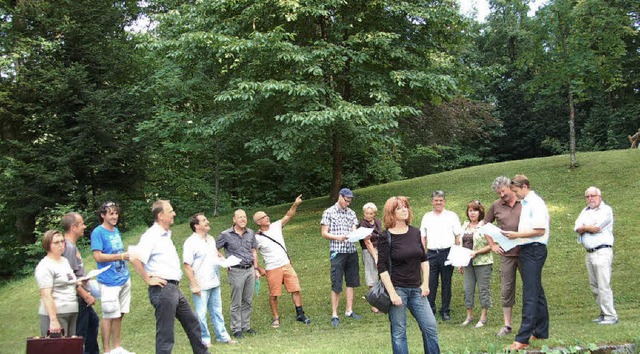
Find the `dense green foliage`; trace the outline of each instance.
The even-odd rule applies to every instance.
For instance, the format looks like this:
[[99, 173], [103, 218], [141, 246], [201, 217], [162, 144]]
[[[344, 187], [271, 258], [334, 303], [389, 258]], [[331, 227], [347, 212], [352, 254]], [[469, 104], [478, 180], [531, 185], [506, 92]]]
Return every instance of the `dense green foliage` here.
[[[307, 196], [335, 196], [340, 186], [361, 187], [491, 162], [571, 153], [570, 165], [576, 165], [574, 152], [627, 148], [627, 136], [640, 128], [640, 33], [640, 4], [633, 0], [550, 0], [532, 17], [526, 0], [491, 0], [491, 15], [483, 23], [459, 15], [455, 0], [367, 1], [277, 1], [255, 0], [172, 1], [1, 0], [0, 5], [0, 268], [5, 276], [30, 267], [37, 232], [50, 226], [63, 210], [78, 210], [92, 218], [97, 206], [109, 198], [123, 204], [122, 226], [146, 224], [149, 201], [159, 197], [171, 199], [183, 216], [200, 211], [222, 214], [236, 207], [277, 204], [300, 192]], [[143, 31], [141, 18], [151, 22]]]

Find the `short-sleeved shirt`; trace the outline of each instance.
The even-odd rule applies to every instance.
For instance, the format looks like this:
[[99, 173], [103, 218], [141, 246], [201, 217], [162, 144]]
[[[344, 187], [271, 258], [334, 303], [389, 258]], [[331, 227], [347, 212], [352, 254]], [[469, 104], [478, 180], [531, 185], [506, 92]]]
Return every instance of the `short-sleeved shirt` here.
[[581, 212], [575, 223], [574, 229], [577, 233], [577, 229], [582, 226], [598, 226], [602, 230], [598, 233], [588, 233], [586, 232], [581, 235], [578, 235], [578, 242], [582, 244], [586, 249], [591, 249], [603, 245], [609, 245], [613, 246], [614, 240], [613, 230], [614, 220], [612, 208], [602, 201], [598, 207], [592, 209], [588, 206]]
[[439, 214], [432, 211], [425, 214], [422, 219], [420, 229], [421, 236], [426, 237], [427, 243], [427, 249], [433, 250], [449, 248], [455, 244], [457, 235], [461, 235], [462, 231], [460, 221], [457, 215], [453, 212], [445, 209]]
[[518, 239], [521, 245], [537, 242], [544, 244], [548, 244], [549, 236], [549, 224], [550, 220], [547, 207], [544, 201], [532, 189], [522, 201], [522, 210], [518, 227], [518, 231], [530, 231], [536, 229], [544, 229], [544, 235], [535, 237], [523, 238]]
[[[91, 237], [91, 251], [100, 251], [104, 254], [121, 254], [125, 252], [121, 236], [117, 227], [114, 227], [114, 230], [109, 230], [100, 225], [93, 230]], [[97, 280], [101, 283], [108, 286], [122, 286], [129, 280], [130, 274], [126, 261], [120, 260], [109, 262], [97, 262], [98, 270], [111, 265], [111, 267], [106, 271], [97, 276]]]
[[136, 249], [140, 260], [144, 264], [147, 274], [159, 277], [168, 280], [180, 281], [182, 276], [181, 266], [178, 254], [171, 238], [172, 234], [170, 230], [166, 230], [157, 223], [154, 223], [141, 237]]
[[244, 266], [253, 266], [254, 259], [253, 256], [252, 249], [257, 249], [258, 245], [253, 230], [246, 227], [241, 237], [235, 230], [233, 226], [228, 229], [224, 230], [219, 236], [216, 242], [217, 249], [224, 248], [227, 257], [233, 255], [240, 259], [241, 261], [239, 265]]
[[[268, 231], [259, 231], [255, 236], [258, 245], [257, 249], [261, 252], [265, 262], [265, 270], [271, 270], [281, 267], [290, 263], [289, 257], [285, 251], [286, 247], [284, 240], [282, 229], [282, 224], [281, 219], [275, 222], [270, 224]], [[260, 233], [265, 234], [282, 245], [284, 249], [274, 242]]]
[[65, 249], [62, 255], [64, 257], [68, 260], [70, 266], [77, 278], [85, 276], [86, 272], [84, 267], [82, 258], [75, 244], [70, 241], [65, 239]]
[[[391, 246], [390, 248], [384, 232], [380, 237], [378, 245], [378, 257], [377, 269], [380, 274], [391, 269], [390, 275], [392, 283], [395, 287], [409, 287], [411, 288], [420, 287], [422, 283], [421, 274], [421, 262], [427, 262], [427, 255], [422, 245], [420, 230], [410, 225], [406, 234], [391, 234]], [[389, 252], [391, 255], [391, 266], [389, 263]]]
[[[380, 220], [373, 218], [373, 224], [364, 219], [361, 220], [358, 227], [373, 228], [374, 229], [371, 236], [370, 240], [374, 249], [378, 248], [377, 247], [379, 235], [381, 234], [381, 224]], [[366, 246], [364, 240], [359, 240], [362, 250], [366, 249]]]
[[[353, 227], [358, 225], [358, 222], [356, 214], [352, 209], [348, 208], [342, 209], [337, 202], [331, 207], [325, 210], [322, 215], [321, 224], [327, 226], [330, 234], [343, 236], [348, 234], [353, 231]], [[330, 240], [330, 251], [340, 253], [353, 253], [357, 252], [356, 244], [348, 241], [344, 241]]]
[[[475, 227], [471, 228], [467, 220], [462, 226], [463, 232], [462, 242], [463, 246], [475, 251], [479, 250], [489, 245], [486, 239], [483, 234], [478, 231], [479, 225]], [[477, 254], [472, 261], [472, 265], [477, 266], [482, 265], [493, 264], [493, 258], [491, 252], [481, 254]], [[470, 248], [466, 245], [467, 238], [470, 238]]]
[[[504, 231], [518, 231], [518, 224], [519, 224], [522, 207], [522, 203], [518, 200], [512, 207], [501, 199], [496, 199], [492, 204], [487, 211], [484, 218], [484, 223], [492, 223], [497, 220], [497, 226]], [[515, 257], [519, 255], [520, 247], [515, 247], [502, 255], [506, 256]]]
[[217, 254], [215, 239], [211, 236], [207, 234], [204, 238], [197, 233], [193, 233], [184, 243], [183, 250], [183, 263], [190, 265], [194, 273], [197, 283], [201, 290], [207, 290], [220, 286], [220, 279], [218, 275]]
[[[40, 289], [52, 288], [52, 295], [56, 308], [56, 313], [61, 314], [78, 312], [78, 305], [76, 293], [76, 277], [67, 260], [64, 256], [58, 261], [53, 260], [48, 257], [44, 257], [38, 264], [35, 270], [35, 277]], [[42, 298], [40, 301], [39, 314], [41, 315], [48, 316]]]

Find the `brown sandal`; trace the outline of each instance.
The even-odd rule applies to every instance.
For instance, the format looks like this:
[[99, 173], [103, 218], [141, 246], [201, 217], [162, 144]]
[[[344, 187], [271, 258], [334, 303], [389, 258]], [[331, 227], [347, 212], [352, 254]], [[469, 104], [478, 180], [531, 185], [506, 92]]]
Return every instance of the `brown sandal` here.
[[275, 317], [275, 319], [274, 317], [271, 323], [271, 327], [274, 328], [279, 328], [280, 326], [280, 324], [279, 317]]

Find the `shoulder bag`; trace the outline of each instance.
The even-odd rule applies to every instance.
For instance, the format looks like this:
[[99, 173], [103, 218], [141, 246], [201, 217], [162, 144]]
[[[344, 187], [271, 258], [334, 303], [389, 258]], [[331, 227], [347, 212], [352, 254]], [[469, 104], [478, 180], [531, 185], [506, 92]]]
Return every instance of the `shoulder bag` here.
[[[376, 307], [380, 312], [384, 313], [388, 313], [391, 305], [390, 297], [381, 279], [379, 279], [373, 287], [366, 293], [365, 297], [368, 303], [372, 306]], [[391, 236], [389, 232], [385, 231], [387, 238], [389, 246], [389, 275], [391, 275]]]

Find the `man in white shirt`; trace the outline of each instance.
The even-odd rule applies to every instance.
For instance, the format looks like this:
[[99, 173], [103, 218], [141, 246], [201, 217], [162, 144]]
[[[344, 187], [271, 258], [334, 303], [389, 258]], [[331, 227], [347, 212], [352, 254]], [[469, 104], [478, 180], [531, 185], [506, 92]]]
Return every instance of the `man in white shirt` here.
[[253, 219], [260, 229], [256, 234], [256, 240], [258, 244], [258, 249], [264, 258], [265, 266], [264, 270], [259, 268], [261, 275], [266, 274], [269, 286], [270, 296], [270, 305], [273, 317], [272, 323], [272, 327], [277, 329], [280, 325], [280, 319], [278, 311], [278, 296], [282, 296], [282, 287], [283, 283], [288, 292], [292, 294], [292, 299], [296, 309], [296, 320], [308, 325], [311, 321], [305, 314], [303, 309], [298, 276], [291, 263], [284, 240], [282, 229], [291, 219], [295, 215], [298, 205], [302, 203], [301, 195], [296, 198], [296, 200], [283, 218], [275, 222], [271, 223], [269, 216], [264, 211], [259, 211], [254, 214]]
[[502, 231], [504, 235], [511, 239], [518, 239], [521, 249], [519, 258], [521, 271], [523, 300], [521, 325], [517, 335], [509, 350], [519, 351], [528, 347], [530, 339], [547, 339], [549, 335], [549, 318], [547, 302], [542, 283], [542, 270], [547, 257], [547, 246], [549, 239], [549, 213], [545, 202], [532, 190], [528, 178], [524, 175], [516, 175], [511, 182], [511, 189], [521, 201], [522, 205], [518, 231]]
[[189, 339], [194, 354], [209, 353], [206, 346], [202, 342], [200, 336], [200, 326], [197, 318], [179, 287], [179, 282], [182, 276], [179, 257], [171, 237], [170, 226], [174, 224], [175, 213], [168, 200], [157, 200], [152, 207], [155, 222], [141, 237], [135, 252], [136, 256], [131, 261], [136, 271], [149, 286], [148, 291], [150, 301], [155, 309], [156, 325], [156, 354], [171, 354], [174, 344], [174, 331], [175, 319], [179, 320]]
[[196, 314], [200, 323], [201, 337], [202, 341], [207, 347], [211, 347], [211, 335], [208, 328], [207, 317], [207, 311], [210, 314], [217, 342], [236, 345], [237, 341], [231, 339], [226, 329], [222, 309], [219, 269], [219, 261], [215, 238], [208, 234], [210, 228], [209, 221], [203, 214], [199, 213], [192, 216], [188, 222], [193, 233], [184, 243], [183, 250], [183, 266], [189, 282]]
[[585, 192], [585, 198], [588, 205], [581, 212], [575, 223], [574, 230], [578, 235], [578, 242], [582, 244], [586, 250], [586, 264], [589, 276], [589, 283], [592, 292], [600, 309], [600, 315], [592, 321], [602, 324], [614, 324], [618, 322], [618, 318], [614, 305], [613, 293], [610, 285], [612, 273], [614, 236], [613, 232], [614, 218], [612, 208], [602, 201], [601, 189], [591, 186]]
[[420, 228], [423, 245], [427, 251], [430, 272], [429, 277], [429, 287], [430, 291], [428, 298], [432, 310], [435, 315], [436, 307], [435, 301], [440, 278], [442, 282], [441, 302], [441, 307], [439, 312], [445, 322], [450, 320], [450, 308], [452, 277], [454, 268], [450, 265], [445, 265], [451, 246], [458, 243], [462, 232], [460, 220], [454, 212], [445, 209], [445, 195], [442, 190], [433, 191], [431, 201], [434, 210], [423, 215]]

